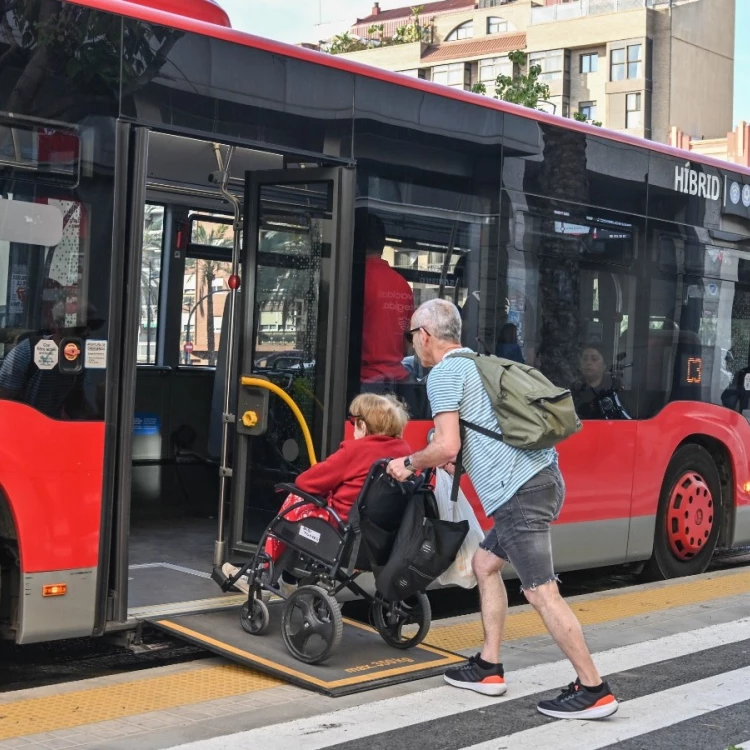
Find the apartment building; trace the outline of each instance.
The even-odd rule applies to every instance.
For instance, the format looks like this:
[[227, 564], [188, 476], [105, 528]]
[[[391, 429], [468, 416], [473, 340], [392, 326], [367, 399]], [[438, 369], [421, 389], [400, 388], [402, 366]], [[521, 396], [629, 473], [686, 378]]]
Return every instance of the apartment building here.
[[[372, 40], [373, 47], [344, 55], [367, 64], [468, 90], [481, 82], [492, 96], [497, 75], [514, 73], [507, 53], [520, 48], [528, 54], [528, 63], [542, 66], [541, 79], [550, 86], [550, 98], [540, 106], [554, 113], [571, 117], [577, 112], [612, 129], [667, 143], [672, 126], [694, 138], [724, 137], [732, 126], [735, 0], [446, 0], [384, 11], [376, 1], [370, 16], [356, 21], [350, 31], [359, 38]], [[416, 19], [423, 29], [421, 41], [391, 44]]]

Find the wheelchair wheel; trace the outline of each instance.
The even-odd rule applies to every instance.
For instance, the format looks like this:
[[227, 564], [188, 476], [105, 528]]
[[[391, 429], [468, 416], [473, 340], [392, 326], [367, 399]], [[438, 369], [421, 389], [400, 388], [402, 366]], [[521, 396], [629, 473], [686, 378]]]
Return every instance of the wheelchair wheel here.
[[398, 649], [407, 649], [415, 647], [421, 643], [429, 632], [431, 621], [431, 608], [429, 600], [425, 593], [419, 592], [391, 608], [374, 601], [371, 607], [371, 614], [373, 625], [386, 643], [391, 646]]
[[267, 605], [260, 599], [252, 598], [252, 611], [250, 601], [246, 601], [242, 606], [240, 612], [240, 622], [243, 629], [248, 633], [254, 635], [258, 635], [262, 633], [267, 629], [270, 622], [270, 617]]
[[339, 604], [326, 590], [317, 585], [301, 586], [289, 596], [284, 608], [282, 622], [282, 635], [285, 645], [295, 658], [307, 664], [318, 664], [329, 658], [339, 645], [343, 634], [343, 621]]

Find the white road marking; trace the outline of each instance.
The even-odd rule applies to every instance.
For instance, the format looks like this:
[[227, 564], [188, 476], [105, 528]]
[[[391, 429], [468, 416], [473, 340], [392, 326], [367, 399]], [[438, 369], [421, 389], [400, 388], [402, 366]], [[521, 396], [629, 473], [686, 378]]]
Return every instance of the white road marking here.
[[[541, 692], [560, 688], [572, 680], [573, 671], [566, 659], [512, 672], [507, 675], [508, 692], [505, 698], [487, 698], [469, 691], [446, 686], [362, 704], [358, 706], [215, 738], [193, 742], [178, 746], [182, 750], [246, 750], [251, 747], [272, 747], [276, 750], [316, 750], [424, 722], [442, 718], [485, 707], [499, 701], [519, 698]], [[750, 617], [600, 652], [594, 655], [597, 665], [602, 674], [609, 674], [663, 661], [750, 638]], [[548, 746], [557, 748], [556, 742]]]
[[621, 704], [617, 713], [610, 718], [601, 721], [561, 720], [468, 747], [462, 750], [537, 750], [546, 746], [558, 750], [596, 750], [676, 724], [750, 699], [750, 666], [682, 685]]

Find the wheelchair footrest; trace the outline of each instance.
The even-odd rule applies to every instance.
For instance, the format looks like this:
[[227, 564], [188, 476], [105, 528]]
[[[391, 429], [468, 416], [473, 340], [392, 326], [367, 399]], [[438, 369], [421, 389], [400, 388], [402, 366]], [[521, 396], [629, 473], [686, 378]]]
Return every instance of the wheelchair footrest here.
[[214, 566], [211, 575], [212, 580], [218, 584], [222, 591], [227, 592], [231, 591], [234, 588], [228, 576], [226, 576], [222, 570], [222, 566]]

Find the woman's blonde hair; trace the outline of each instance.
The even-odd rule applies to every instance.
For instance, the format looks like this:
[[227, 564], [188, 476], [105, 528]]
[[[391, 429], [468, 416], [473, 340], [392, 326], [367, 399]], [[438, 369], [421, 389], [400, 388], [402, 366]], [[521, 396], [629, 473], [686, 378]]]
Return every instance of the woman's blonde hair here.
[[370, 393], [357, 395], [352, 402], [349, 409], [350, 415], [358, 420], [363, 421], [367, 429], [367, 433], [371, 435], [383, 435], [395, 438], [401, 437], [409, 418], [408, 412], [402, 402], [393, 395], [381, 395]]

